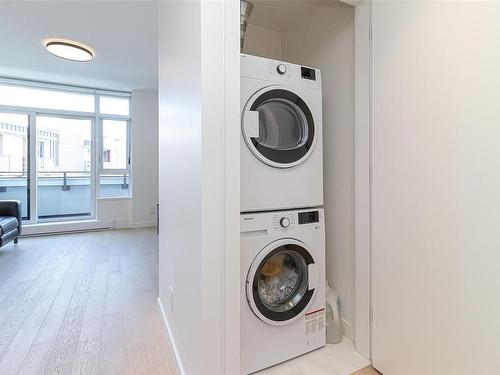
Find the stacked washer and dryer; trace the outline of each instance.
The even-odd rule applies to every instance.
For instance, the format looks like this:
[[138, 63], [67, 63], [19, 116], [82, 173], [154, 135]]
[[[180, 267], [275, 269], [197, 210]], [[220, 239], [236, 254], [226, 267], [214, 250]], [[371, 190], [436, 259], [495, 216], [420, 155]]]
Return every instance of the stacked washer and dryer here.
[[287, 360], [325, 345], [325, 234], [323, 205], [322, 106], [321, 75], [318, 69], [247, 55], [241, 55], [241, 273], [242, 277], [241, 310], [241, 372], [248, 374]]

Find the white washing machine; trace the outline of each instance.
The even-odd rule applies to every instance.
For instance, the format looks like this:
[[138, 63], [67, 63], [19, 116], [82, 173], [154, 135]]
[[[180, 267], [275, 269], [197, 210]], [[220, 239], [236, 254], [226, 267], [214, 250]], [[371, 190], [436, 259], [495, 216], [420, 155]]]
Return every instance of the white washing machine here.
[[241, 372], [248, 374], [290, 359], [325, 345], [325, 247], [324, 214], [322, 209], [310, 209], [273, 212], [241, 214], [241, 319], [240, 325], [241, 341]]
[[323, 206], [322, 130], [322, 104], [321, 75], [319, 70], [294, 64], [248, 55], [241, 55], [241, 212], [247, 212]]

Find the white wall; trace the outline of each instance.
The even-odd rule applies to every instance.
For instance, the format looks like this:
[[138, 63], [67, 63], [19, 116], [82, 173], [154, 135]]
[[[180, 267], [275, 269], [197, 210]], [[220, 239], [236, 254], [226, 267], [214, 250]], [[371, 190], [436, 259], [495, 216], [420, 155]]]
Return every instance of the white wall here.
[[372, 11], [373, 37], [372, 146], [373, 172], [373, 364], [386, 375], [403, 374], [498, 374], [500, 359], [498, 351], [500, 332], [500, 238], [499, 234], [500, 212], [500, 121], [499, 102], [500, 72], [500, 2], [452, 1], [374, 1]]
[[182, 372], [195, 373], [201, 371], [202, 361], [201, 319], [202, 307], [202, 273], [201, 254], [202, 250], [201, 225], [202, 206], [201, 119], [201, 28], [200, 21], [201, 5], [199, 1], [185, 2], [160, 2], [159, 14], [159, 138], [160, 172], [159, 176], [160, 198], [159, 298], [168, 327], [171, 340]]
[[239, 373], [239, 127], [233, 125], [239, 122], [239, 79], [239, 2], [171, 1], [159, 3], [159, 89], [160, 215], [159, 306], [181, 371], [190, 374]]
[[371, 242], [370, 223], [370, 89], [370, 1], [358, 1], [355, 10], [355, 133], [355, 237], [355, 279], [354, 283], [355, 289], [355, 344], [357, 351], [370, 359], [371, 353], [371, 265], [370, 246]]
[[247, 30], [245, 36], [245, 40], [244, 47], [242, 52], [246, 54], [254, 55], [278, 60], [282, 60], [282, 50], [281, 52], [282, 37], [281, 32], [249, 23], [247, 25]]
[[109, 223], [111, 228], [126, 228], [131, 226], [131, 208], [132, 198], [126, 197], [118, 197], [116, 198], [97, 198], [97, 202], [96, 217], [99, 222], [105, 223]]
[[156, 92], [150, 91], [136, 91], [132, 92], [131, 109], [132, 122], [131, 133], [131, 156], [133, 180], [133, 196], [131, 208], [131, 226], [152, 226], [156, 225], [156, 214], [157, 210], [156, 206], [159, 199], [158, 193], [159, 189], [158, 172], [159, 159], [158, 146], [158, 97]]
[[339, 294], [342, 306], [342, 315], [345, 336], [354, 339], [353, 325], [354, 321], [354, 8], [346, 5], [321, 3], [291, 27], [282, 33], [282, 48], [283, 60], [319, 68], [322, 72], [323, 102], [323, 114], [324, 186], [327, 258], [327, 278], [330, 284]]

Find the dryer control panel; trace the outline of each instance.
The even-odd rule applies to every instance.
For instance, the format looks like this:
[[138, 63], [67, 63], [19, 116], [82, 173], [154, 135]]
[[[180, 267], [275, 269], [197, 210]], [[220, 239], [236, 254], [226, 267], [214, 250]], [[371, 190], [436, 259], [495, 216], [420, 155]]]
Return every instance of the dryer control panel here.
[[241, 77], [263, 80], [278, 84], [282, 84], [298, 86], [317, 89], [321, 89], [321, 73], [319, 69], [299, 65], [281, 61], [243, 54], [241, 54], [240, 64], [241, 72]]

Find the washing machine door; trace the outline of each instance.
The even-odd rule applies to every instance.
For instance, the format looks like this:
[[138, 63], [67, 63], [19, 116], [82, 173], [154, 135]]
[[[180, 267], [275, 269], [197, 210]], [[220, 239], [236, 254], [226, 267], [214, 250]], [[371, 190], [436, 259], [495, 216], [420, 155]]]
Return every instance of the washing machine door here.
[[315, 291], [317, 280], [317, 268], [311, 253], [303, 242], [290, 238], [286, 238], [271, 243], [262, 250], [254, 260], [247, 275], [246, 286], [247, 300], [252, 311], [258, 318], [267, 323], [275, 325], [282, 325], [291, 323], [303, 314], [314, 300]]
[[315, 127], [313, 115], [308, 105], [298, 94], [279, 86], [270, 86], [256, 93], [248, 102], [243, 111], [242, 120], [242, 134], [249, 149], [260, 161], [270, 166], [278, 168], [289, 168], [297, 165], [305, 161], [312, 151], [315, 143]]

